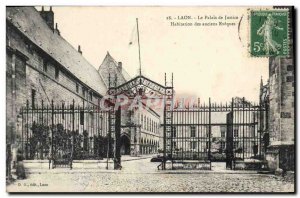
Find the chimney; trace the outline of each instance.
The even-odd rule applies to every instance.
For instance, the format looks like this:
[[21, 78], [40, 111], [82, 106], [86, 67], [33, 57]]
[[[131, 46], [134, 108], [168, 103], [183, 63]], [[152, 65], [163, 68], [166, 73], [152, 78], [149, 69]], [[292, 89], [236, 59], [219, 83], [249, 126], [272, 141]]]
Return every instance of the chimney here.
[[55, 27], [55, 32], [59, 35], [60, 35], [60, 31], [58, 29], [58, 24], [56, 22]]
[[122, 69], [122, 62], [118, 62], [118, 69], [121, 73]]
[[40, 14], [41, 16], [50, 28], [52, 30], [54, 30], [54, 12], [52, 10], [52, 6], [50, 6], [50, 10], [49, 11], [45, 11], [44, 8], [44, 6], [42, 6], [42, 11], [41, 9]]
[[78, 45], [78, 51], [81, 55], [82, 54], [81, 47], [82, 46]]

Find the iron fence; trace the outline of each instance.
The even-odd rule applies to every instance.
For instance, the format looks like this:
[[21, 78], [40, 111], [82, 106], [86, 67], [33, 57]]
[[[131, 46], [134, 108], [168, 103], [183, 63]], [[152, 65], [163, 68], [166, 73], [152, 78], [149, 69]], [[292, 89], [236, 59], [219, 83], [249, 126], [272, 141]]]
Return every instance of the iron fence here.
[[84, 103], [76, 105], [74, 101], [68, 104], [64, 103], [57, 105], [52, 101], [50, 105], [44, 105], [43, 100], [41, 105], [29, 106], [29, 102], [27, 101], [27, 106], [21, 109], [22, 125], [21, 137], [22, 145], [22, 150], [26, 159], [53, 159], [54, 166], [71, 166], [72, 160], [91, 159], [101, 159], [105, 157], [109, 158], [113, 157], [113, 146], [114, 142], [113, 137], [109, 132], [109, 121], [110, 111], [102, 111], [98, 106], [92, 105], [85, 105]]
[[263, 159], [264, 151], [263, 137], [267, 130], [265, 123], [267, 113], [264, 105], [250, 103], [244, 99], [234, 98], [230, 104], [219, 104], [213, 103], [209, 100], [209, 104], [200, 104], [200, 102], [192, 107], [186, 107], [177, 103], [173, 109], [167, 112], [171, 114], [172, 118], [171, 127], [171, 131], [166, 134], [166, 142], [167, 146], [166, 155], [174, 161], [194, 160], [203, 161], [225, 161], [232, 169], [232, 161], [250, 159]]

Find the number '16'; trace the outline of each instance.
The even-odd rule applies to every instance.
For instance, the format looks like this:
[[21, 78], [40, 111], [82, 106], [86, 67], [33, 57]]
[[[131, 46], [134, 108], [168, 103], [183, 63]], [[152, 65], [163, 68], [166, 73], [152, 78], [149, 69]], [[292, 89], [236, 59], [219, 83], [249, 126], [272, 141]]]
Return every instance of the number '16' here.
[[254, 42], [254, 44], [253, 48], [254, 52], [259, 52], [263, 46], [263, 43], [258, 42]]

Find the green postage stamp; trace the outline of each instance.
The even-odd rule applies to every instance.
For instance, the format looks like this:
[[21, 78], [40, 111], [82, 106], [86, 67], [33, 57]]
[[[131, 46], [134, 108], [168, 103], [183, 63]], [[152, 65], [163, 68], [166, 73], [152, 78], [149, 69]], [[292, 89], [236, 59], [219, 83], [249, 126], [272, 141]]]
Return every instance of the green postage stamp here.
[[280, 56], [285, 57], [289, 55], [289, 42], [288, 27], [289, 23], [288, 18], [288, 10], [252, 10], [250, 13], [250, 50], [251, 56], [257, 57], [261, 57]]

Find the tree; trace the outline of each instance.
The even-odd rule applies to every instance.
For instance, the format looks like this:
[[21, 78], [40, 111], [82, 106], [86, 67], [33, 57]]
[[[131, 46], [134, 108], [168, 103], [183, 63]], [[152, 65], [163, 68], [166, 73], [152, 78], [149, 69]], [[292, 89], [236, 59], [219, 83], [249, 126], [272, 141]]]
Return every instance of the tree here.
[[[30, 144], [30, 150], [29, 154], [30, 154], [29, 158], [32, 159], [36, 159], [34, 158], [40, 159], [44, 159], [44, 154], [47, 156], [49, 152], [50, 145], [49, 132], [49, 126], [44, 125], [44, 123], [38, 123], [38, 124], [34, 121], [31, 128], [32, 132], [32, 135], [29, 140]], [[34, 155], [38, 154], [37, 155], [37, 156]]]

